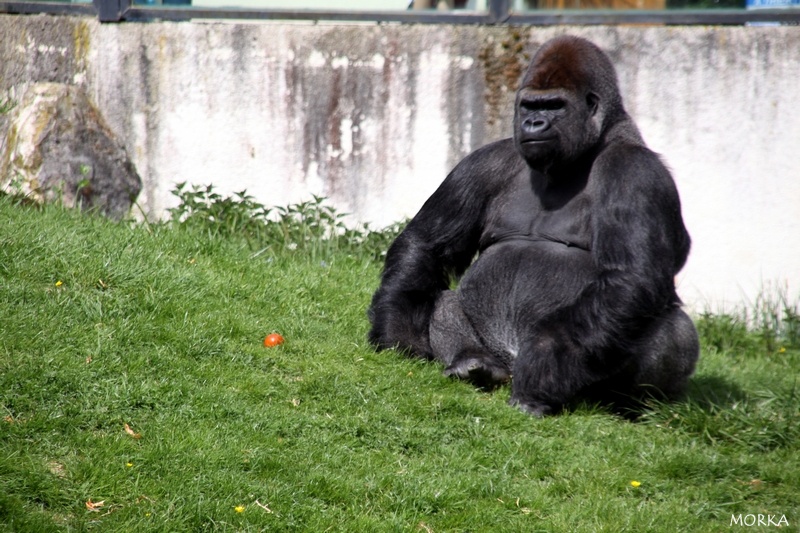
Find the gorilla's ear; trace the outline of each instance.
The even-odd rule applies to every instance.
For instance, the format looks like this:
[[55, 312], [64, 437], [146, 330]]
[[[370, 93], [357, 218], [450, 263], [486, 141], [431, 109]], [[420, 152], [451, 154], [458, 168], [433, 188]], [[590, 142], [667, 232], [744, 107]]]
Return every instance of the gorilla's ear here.
[[606, 120], [606, 107], [600, 105], [601, 101], [600, 97], [597, 93], [589, 92], [586, 97], [586, 102], [589, 112], [589, 122], [593, 127], [594, 133], [598, 139], [604, 128], [604, 124]]
[[596, 114], [599, 108], [599, 104], [600, 98], [597, 94], [593, 92], [589, 92], [586, 97], [586, 102], [592, 116]]

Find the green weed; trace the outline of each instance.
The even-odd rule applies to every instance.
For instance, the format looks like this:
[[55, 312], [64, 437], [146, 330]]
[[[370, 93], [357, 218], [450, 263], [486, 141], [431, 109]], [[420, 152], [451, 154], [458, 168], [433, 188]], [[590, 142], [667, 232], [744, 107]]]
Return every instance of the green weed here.
[[6, 114], [13, 109], [16, 105], [16, 101], [8, 96], [3, 96], [5, 97], [0, 97], [0, 115]]
[[800, 349], [800, 301], [789, 298], [787, 288], [776, 290], [764, 289], [751, 307], [743, 307], [727, 313], [703, 313], [697, 322], [697, 327], [706, 344], [719, 350], [733, 352], [743, 356], [777, 352], [782, 353], [789, 349]]

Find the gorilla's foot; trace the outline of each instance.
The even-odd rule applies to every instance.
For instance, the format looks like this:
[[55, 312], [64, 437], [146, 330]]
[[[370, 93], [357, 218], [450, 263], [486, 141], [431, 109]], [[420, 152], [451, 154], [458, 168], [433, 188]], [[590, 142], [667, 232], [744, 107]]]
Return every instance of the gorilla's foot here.
[[476, 386], [484, 389], [491, 390], [507, 382], [511, 379], [511, 374], [507, 366], [490, 356], [481, 354], [463, 354], [455, 359], [453, 363], [444, 370], [444, 375], [468, 381]]

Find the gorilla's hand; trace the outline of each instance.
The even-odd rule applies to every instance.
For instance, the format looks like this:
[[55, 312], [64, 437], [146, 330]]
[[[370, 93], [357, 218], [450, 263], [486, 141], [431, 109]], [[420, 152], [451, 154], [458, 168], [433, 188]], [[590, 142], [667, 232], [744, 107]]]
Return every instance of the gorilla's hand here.
[[552, 406], [548, 404], [531, 401], [530, 402], [521, 400], [513, 397], [509, 400], [509, 405], [516, 407], [523, 412], [538, 418], [554, 414], [556, 413], [556, 409]]
[[509, 381], [511, 377], [508, 367], [495, 358], [482, 353], [465, 353], [458, 356], [444, 371], [445, 376], [457, 378], [468, 381], [480, 388], [488, 390], [492, 390]]

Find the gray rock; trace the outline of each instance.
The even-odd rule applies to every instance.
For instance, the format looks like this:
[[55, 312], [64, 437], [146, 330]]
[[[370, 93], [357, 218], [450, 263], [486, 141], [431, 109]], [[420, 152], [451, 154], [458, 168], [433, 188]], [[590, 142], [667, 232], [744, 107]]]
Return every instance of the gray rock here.
[[58, 201], [69, 207], [94, 208], [114, 219], [120, 219], [128, 214], [142, 187], [141, 179], [120, 142], [116, 138], [82, 88], [60, 83], [37, 83], [29, 86], [6, 118], [0, 141], [0, 189], [8, 193], [25, 195], [36, 201]]

